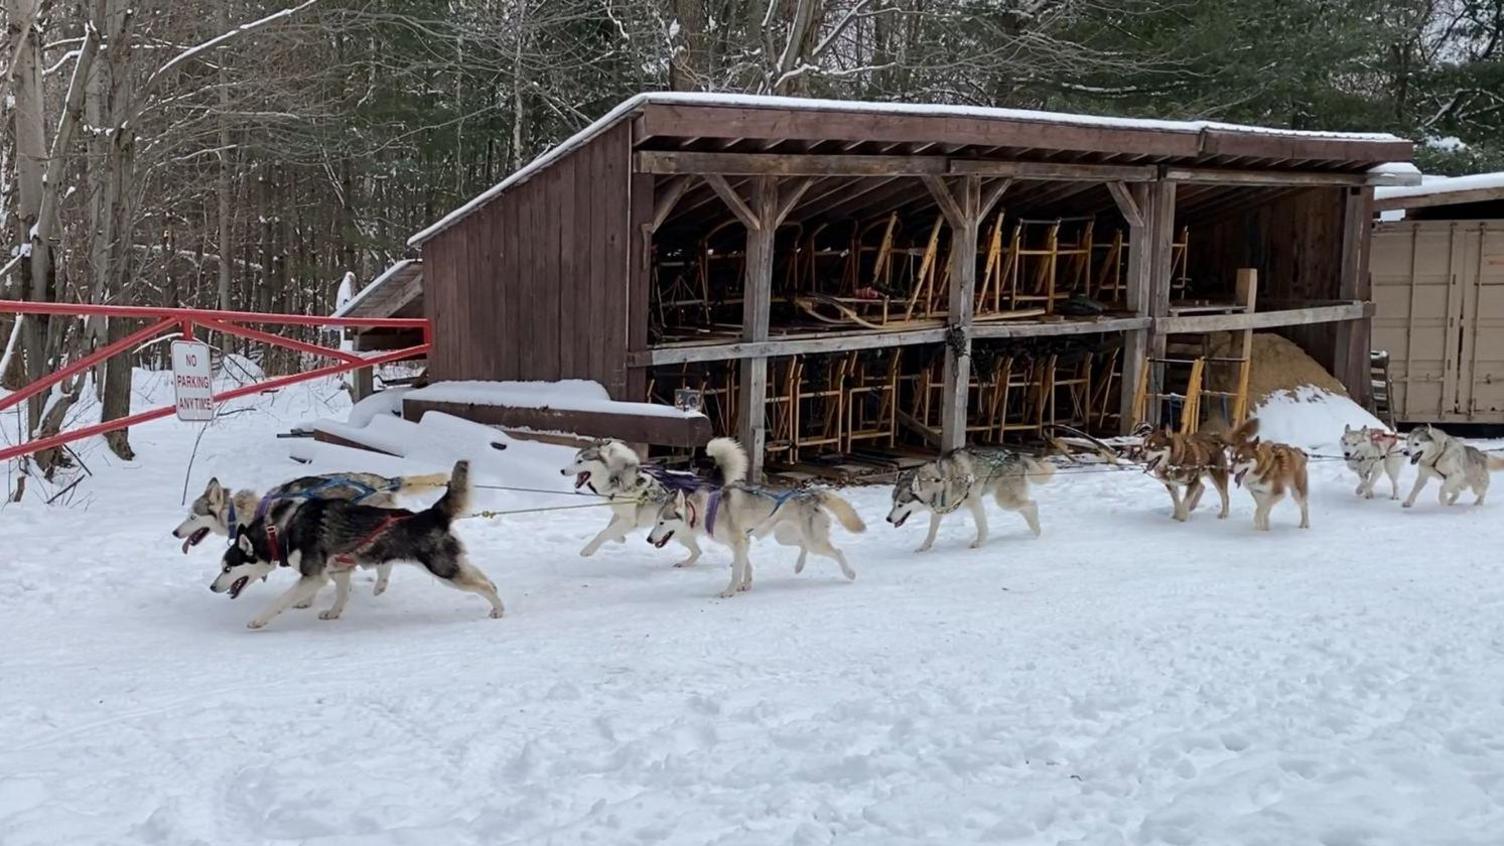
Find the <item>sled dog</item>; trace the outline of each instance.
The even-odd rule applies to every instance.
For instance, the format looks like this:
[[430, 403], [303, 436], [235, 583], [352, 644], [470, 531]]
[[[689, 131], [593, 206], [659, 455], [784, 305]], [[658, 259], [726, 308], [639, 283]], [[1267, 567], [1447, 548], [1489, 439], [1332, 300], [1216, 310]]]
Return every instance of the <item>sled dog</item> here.
[[720, 484], [689, 491], [677, 491], [660, 508], [647, 540], [659, 547], [684, 534], [707, 537], [731, 548], [733, 555], [732, 577], [726, 589], [719, 594], [724, 599], [751, 588], [752, 568], [748, 555], [751, 538], [772, 534], [780, 544], [799, 547], [800, 553], [794, 572], [801, 573], [810, 552], [836, 561], [847, 580], [857, 577], [843, 553], [830, 542], [831, 516], [835, 517], [848, 532], [860, 533], [866, 526], [849, 503], [831, 491], [821, 489], [774, 491], [745, 483], [748, 459], [741, 445], [732, 438], [716, 438], [705, 447], [719, 471]]
[[1345, 463], [1360, 479], [1354, 494], [1371, 500], [1375, 494], [1375, 487], [1382, 473], [1387, 476], [1391, 484], [1391, 500], [1399, 499], [1398, 479], [1405, 459], [1400, 436], [1380, 428], [1365, 426], [1357, 430], [1345, 425], [1341, 442]]
[[1256, 530], [1270, 531], [1270, 511], [1288, 492], [1300, 508], [1300, 528], [1309, 528], [1307, 456], [1303, 450], [1285, 444], [1263, 441], [1257, 437], [1258, 420], [1251, 418], [1235, 428], [1228, 438], [1232, 452], [1232, 469], [1236, 484], [1246, 487], [1256, 504], [1254, 524]]
[[[711, 484], [694, 474], [644, 467], [636, 452], [620, 441], [608, 440], [599, 442], [578, 451], [572, 463], [560, 471], [562, 475], [575, 477], [575, 489], [588, 488], [590, 492], [610, 498], [612, 516], [609, 524], [579, 551], [582, 557], [591, 557], [606, 541], [623, 542], [630, 532], [655, 525], [660, 508], [678, 491], [689, 491]], [[684, 532], [675, 539], [689, 551], [689, 558], [676, 563], [675, 567], [691, 567], [702, 554], [693, 533]]]
[[[251, 522], [277, 499], [299, 500], [313, 498], [351, 501], [366, 505], [385, 508], [395, 507], [397, 496], [446, 485], [448, 475], [441, 473], [401, 477], [388, 477], [366, 473], [342, 473], [298, 478], [272, 489], [262, 496], [248, 489], [233, 492], [212, 477], [204, 491], [192, 502], [189, 515], [172, 533], [173, 537], [183, 540], [182, 551], [186, 553], [211, 533], [227, 537]], [[390, 565], [379, 568], [374, 593], [379, 596], [388, 588]]]
[[892, 493], [892, 506], [886, 522], [900, 528], [911, 514], [921, 510], [930, 512], [928, 535], [917, 552], [929, 551], [935, 541], [940, 523], [945, 516], [963, 507], [970, 509], [978, 533], [971, 548], [981, 547], [989, 537], [984, 498], [990, 494], [999, 507], [1021, 513], [1035, 537], [1041, 534], [1037, 504], [1029, 495], [1030, 484], [1042, 484], [1050, 479], [1054, 471], [1052, 464], [1002, 449], [979, 449], [962, 447], [899, 475]]
[[424, 511], [379, 508], [337, 499], [276, 500], [268, 511], [243, 529], [223, 556], [221, 569], [209, 589], [236, 598], [251, 581], [265, 577], [279, 566], [295, 568], [300, 580], [247, 625], [256, 630], [290, 607], [312, 599], [327, 581], [334, 580], [337, 592], [334, 604], [318, 616], [327, 620], [339, 618], [348, 599], [350, 575], [355, 566], [372, 567], [399, 561], [417, 562], [450, 587], [477, 594], [489, 602], [493, 619], [503, 616], [504, 607], [494, 584], [467, 560], [463, 546], [451, 529], [451, 523], [466, 510], [469, 497], [468, 462], [461, 460], [453, 467], [444, 496]]
[[1488, 455], [1476, 448], [1465, 444], [1439, 429], [1428, 425], [1411, 430], [1406, 439], [1411, 463], [1417, 467], [1417, 479], [1402, 507], [1410, 508], [1429, 479], [1434, 476], [1442, 480], [1438, 498], [1442, 505], [1454, 505], [1464, 488], [1470, 488], [1476, 497], [1474, 505], [1482, 505], [1490, 482], [1490, 471], [1504, 469], [1504, 457]]
[[1196, 508], [1205, 490], [1204, 478], [1209, 478], [1219, 494], [1221, 507], [1217, 517], [1222, 520], [1228, 516], [1230, 503], [1228, 489], [1229, 468], [1226, 441], [1215, 433], [1201, 432], [1187, 435], [1174, 431], [1167, 426], [1151, 432], [1145, 440], [1142, 452], [1147, 464], [1146, 471], [1163, 484], [1171, 496], [1173, 505], [1172, 519], [1185, 522]]

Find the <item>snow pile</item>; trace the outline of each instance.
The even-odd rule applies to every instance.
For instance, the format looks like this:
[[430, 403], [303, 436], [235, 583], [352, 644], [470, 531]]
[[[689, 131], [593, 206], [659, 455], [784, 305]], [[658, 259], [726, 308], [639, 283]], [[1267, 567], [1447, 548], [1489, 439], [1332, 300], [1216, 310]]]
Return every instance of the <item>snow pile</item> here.
[[1379, 420], [1348, 397], [1308, 385], [1289, 391], [1277, 391], [1266, 398], [1251, 412], [1260, 422], [1260, 436], [1267, 440], [1290, 444], [1318, 451], [1339, 445], [1345, 427], [1360, 428], [1364, 426], [1386, 428]]
[[652, 403], [612, 401], [605, 388], [596, 381], [571, 379], [557, 381], [456, 381], [436, 382], [407, 394], [405, 398], [430, 402], [594, 412], [657, 417], [688, 418], [704, 416], [700, 412], [683, 411], [671, 406]]
[[1495, 189], [1504, 189], [1504, 171], [1455, 177], [1445, 177], [1425, 176], [1420, 184], [1406, 187], [1380, 187], [1375, 189], [1375, 200], [1381, 200], [1439, 195], [1471, 191]]
[[346, 421], [349, 425], [357, 428], [365, 426], [378, 416], [401, 416], [403, 398], [412, 389], [405, 387], [397, 387], [376, 392], [355, 404], [350, 410]]

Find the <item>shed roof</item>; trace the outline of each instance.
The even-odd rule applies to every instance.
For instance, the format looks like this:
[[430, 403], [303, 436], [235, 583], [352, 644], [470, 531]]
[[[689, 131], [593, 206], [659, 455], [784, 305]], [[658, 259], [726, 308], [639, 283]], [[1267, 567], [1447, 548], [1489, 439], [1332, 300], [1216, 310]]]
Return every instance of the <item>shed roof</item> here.
[[869, 102], [690, 92], [656, 92], [637, 95], [411, 238], [410, 246], [423, 243], [617, 124], [638, 119], [637, 144], [655, 149], [733, 149], [742, 144], [763, 152], [785, 147], [804, 152], [831, 143], [838, 147], [821, 152], [862, 153], [879, 146], [890, 155], [914, 154], [938, 147], [953, 155], [1061, 162], [1119, 162], [1362, 172], [1385, 162], [1410, 160], [1413, 143], [1390, 134], [1307, 131], [1212, 122], [1126, 118], [958, 105]]
[[401, 311], [415, 301], [422, 292], [422, 261], [417, 259], [404, 259], [395, 263], [343, 305], [331, 316], [338, 317], [376, 317], [380, 318], [400, 316]]
[[1420, 185], [1397, 187], [1383, 187], [1375, 189], [1375, 205], [1378, 210], [1388, 210], [1455, 205], [1504, 200], [1504, 171], [1457, 177], [1424, 176]]

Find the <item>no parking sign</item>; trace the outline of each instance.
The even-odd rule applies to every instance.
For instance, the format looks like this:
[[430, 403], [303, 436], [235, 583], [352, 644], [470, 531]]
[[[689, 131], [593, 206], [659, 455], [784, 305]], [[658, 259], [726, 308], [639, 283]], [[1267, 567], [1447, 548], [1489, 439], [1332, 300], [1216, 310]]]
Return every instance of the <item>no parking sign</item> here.
[[214, 408], [209, 347], [204, 342], [179, 340], [172, 343], [171, 349], [176, 401], [176, 415], [181, 421], [200, 422], [212, 420], [214, 416]]

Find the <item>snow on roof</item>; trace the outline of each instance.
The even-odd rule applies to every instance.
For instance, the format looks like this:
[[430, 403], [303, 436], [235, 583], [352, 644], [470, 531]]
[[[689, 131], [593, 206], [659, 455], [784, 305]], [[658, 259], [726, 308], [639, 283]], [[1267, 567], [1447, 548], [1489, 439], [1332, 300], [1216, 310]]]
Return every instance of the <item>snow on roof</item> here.
[[358, 304], [378, 290], [386, 283], [396, 276], [403, 270], [412, 265], [422, 263], [418, 259], [404, 259], [395, 263], [333, 312], [331, 317], [345, 317], [355, 310]]
[[1298, 130], [1205, 121], [1185, 121], [1116, 117], [1017, 109], [956, 105], [855, 101], [703, 92], [647, 92], [631, 97], [594, 122], [409, 239], [408, 244], [416, 247], [486, 204], [512, 186], [521, 183], [646, 105], [688, 105], [835, 111], [881, 115], [900, 115], [1021, 121], [1188, 134], [1216, 131], [1298, 138], [1393, 142], [1405, 140], [1389, 133], [1352, 133]]
[[1495, 189], [1504, 191], [1504, 172], [1495, 172], [1457, 177], [1424, 176], [1419, 184], [1402, 187], [1380, 187], [1375, 190], [1375, 200], [1387, 200], [1420, 197], [1432, 197], [1447, 194]]

